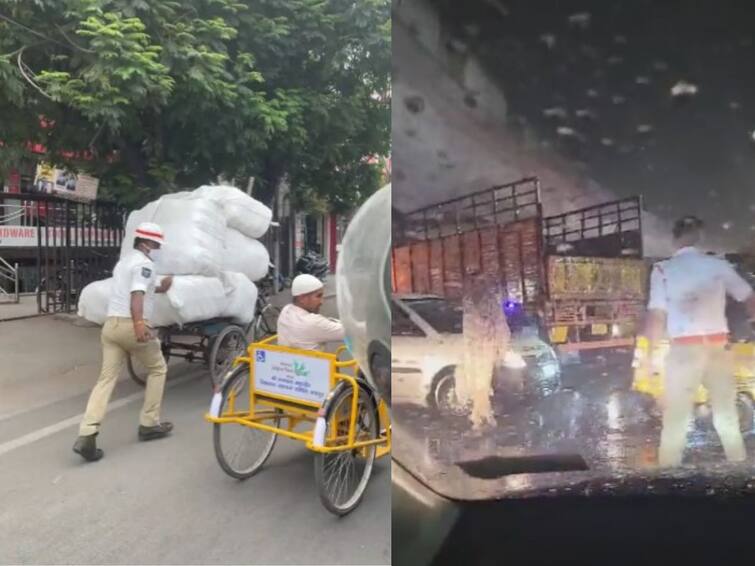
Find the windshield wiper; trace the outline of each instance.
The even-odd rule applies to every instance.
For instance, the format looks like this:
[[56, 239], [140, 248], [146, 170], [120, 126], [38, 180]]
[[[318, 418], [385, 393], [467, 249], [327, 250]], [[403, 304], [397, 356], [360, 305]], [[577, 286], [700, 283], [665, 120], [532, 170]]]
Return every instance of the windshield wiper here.
[[464, 472], [473, 477], [481, 479], [494, 479], [517, 474], [562, 472], [577, 471], [588, 471], [589, 467], [582, 456], [578, 454], [546, 454], [542, 455], [490, 456], [475, 460], [462, 461], [456, 463]]

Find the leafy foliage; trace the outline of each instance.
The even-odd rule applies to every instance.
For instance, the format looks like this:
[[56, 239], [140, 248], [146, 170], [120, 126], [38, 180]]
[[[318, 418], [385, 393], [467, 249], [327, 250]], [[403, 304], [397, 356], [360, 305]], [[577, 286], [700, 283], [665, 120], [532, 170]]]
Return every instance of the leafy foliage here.
[[252, 175], [262, 200], [269, 200], [278, 184], [288, 176], [295, 198], [327, 200], [335, 209], [351, 207], [378, 187], [381, 171], [364, 159], [370, 155], [388, 153], [390, 136], [390, 4], [388, 0], [109, 0], [0, 0], [0, 173], [28, 153], [27, 142], [44, 144], [51, 160], [68, 166], [60, 151], [89, 151], [95, 157], [82, 165], [101, 177], [106, 192], [126, 204], [136, 204], [161, 193], [214, 180], [219, 176], [243, 183]]

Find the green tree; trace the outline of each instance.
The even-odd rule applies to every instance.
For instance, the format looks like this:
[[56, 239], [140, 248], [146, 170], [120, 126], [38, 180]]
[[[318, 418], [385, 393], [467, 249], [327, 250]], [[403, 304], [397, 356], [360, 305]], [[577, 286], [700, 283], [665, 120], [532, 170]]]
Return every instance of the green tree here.
[[94, 157], [86, 163], [110, 195], [127, 204], [137, 204], [164, 192], [212, 181], [220, 175], [243, 182], [254, 176], [259, 197], [267, 201], [286, 174], [296, 199], [325, 198], [337, 208], [349, 207], [378, 187], [380, 169], [365, 162], [365, 156], [389, 152], [390, 118], [390, 4], [388, 0], [188, 0], [0, 0], [0, 173], [28, 153], [26, 142], [42, 143], [48, 150], [48, 159], [63, 165], [83, 165], [81, 161], [70, 164], [61, 151], [87, 151]]

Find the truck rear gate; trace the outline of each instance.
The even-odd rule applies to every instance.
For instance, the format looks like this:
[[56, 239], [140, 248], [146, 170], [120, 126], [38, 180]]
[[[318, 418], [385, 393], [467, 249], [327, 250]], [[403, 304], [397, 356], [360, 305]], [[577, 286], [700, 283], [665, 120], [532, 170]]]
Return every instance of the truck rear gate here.
[[541, 286], [543, 279], [540, 194], [538, 179], [528, 178], [516, 182], [498, 186], [417, 210], [406, 215], [401, 231], [394, 233], [393, 262], [393, 288], [396, 293], [430, 293], [454, 299], [461, 298], [464, 277], [484, 272], [500, 278], [510, 298], [526, 304], [536, 304], [542, 292]]

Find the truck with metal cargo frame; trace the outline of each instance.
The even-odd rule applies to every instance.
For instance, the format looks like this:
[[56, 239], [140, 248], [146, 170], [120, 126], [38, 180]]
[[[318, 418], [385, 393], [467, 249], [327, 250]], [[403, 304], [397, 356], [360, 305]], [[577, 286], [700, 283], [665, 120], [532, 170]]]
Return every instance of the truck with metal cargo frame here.
[[506, 299], [503, 307], [510, 316], [520, 311], [535, 320], [553, 344], [562, 352], [604, 348], [631, 347], [646, 303], [648, 264], [642, 258], [642, 197], [630, 197], [547, 217], [543, 215], [538, 178], [527, 178], [432, 205], [403, 215], [394, 225], [392, 256], [393, 292], [400, 294], [430, 294], [457, 300], [461, 298], [465, 278], [484, 274], [500, 280]]

